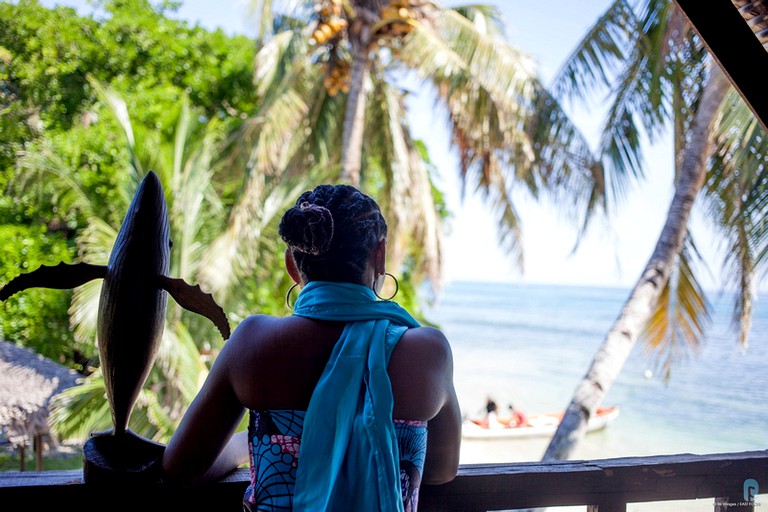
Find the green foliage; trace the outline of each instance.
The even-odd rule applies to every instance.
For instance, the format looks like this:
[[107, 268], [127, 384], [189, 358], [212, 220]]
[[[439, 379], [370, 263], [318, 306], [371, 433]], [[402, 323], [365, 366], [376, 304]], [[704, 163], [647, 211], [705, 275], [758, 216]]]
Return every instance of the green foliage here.
[[[266, 176], [234, 163], [220, 173], [227, 132], [226, 124], [217, 119], [207, 120], [184, 98], [175, 113], [173, 133], [167, 134], [160, 129], [134, 124], [126, 102], [111, 88], [94, 79], [88, 79], [99, 98], [96, 108], [103, 114], [94, 130], [103, 124], [121, 146], [113, 157], [124, 172], [114, 174], [113, 203], [106, 206], [99, 198], [105, 193], [88, 182], [88, 172], [71, 171], [67, 155], [61, 157], [51, 149], [52, 140], [30, 146], [17, 164], [28, 173], [32, 189], [50, 191], [60, 209], [70, 209], [88, 217], [88, 226], [77, 234], [78, 254], [90, 263], [105, 263], [122, 220], [113, 213], [124, 214], [139, 182], [150, 168], [156, 172], [165, 189], [173, 247], [169, 275], [200, 285], [224, 308], [234, 325], [253, 311], [271, 314], [285, 314], [282, 290], [287, 288], [281, 248], [276, 247], [276, 224], [281, 214], [313, 177], [311, 171], [300, 177]], [[130, 426], [135, 432], [161, 442], [166, 441], [208, 372], [202, 349], [217, 352], [223, 340], [208, 320], [187, 311], [169, 299], [162, 341], [154, 367], [134, 408]], [[85, 438], [90, 431], [109, 429], [109, 410], [105, 407], [102, 375], [98, 369], [82, 384], [58, 396], [52, 407], [54, 426], [58, 434], [67, 438]], [[78, 341], [94, 340], [99, 297], [97, 288], [92, 281], [76, 290], [69, 311]], [[257, 189], [256, 201], [245, 203], [246, 191]], [[232, 191], [232, 200], [223, 201], [219, 191]], [[229, 185], [233, 180], [247, 185], [238, 191]], [[84, 154], [81, 147], [72, 157]]]
[[[69, 328], [66, 311], [73, 292], [69, 291], [39, 289], [34, 289], [10, 297], [4, 304], [0, 312], [0, 338], [30, 348], [51, 359], [58, 361], [72, 360], [74, 340]], [[22, 272], [29, 272], [41, 265], [55, 265], [62, 261], [69, 262], [71, 252], [66, 239], [59, 235], [47, 233], [45, 225], [37, 227], [12, 225], [0, 225], [0, 286], [5, 284]]]
[[82, 108], [88, 94], [85, 85], [85, 74], [90, 67], [102, 68], [107, 55], [94, 37], [97, 27], [96, 21], [79, 18], [73, 9], [67, 8], [48, 9], [41, 6], [35, 1], [22, 1], [17, 4], [2, 3], [0, 9], [0, 43], [8, 53], [8, 64], [4, 67], [3, 90], [29, 114], [36, 117], [31, 128], [37, 130], [50, 127], [68, 127]]
[[[344, 103], [323, 93], [321, 68], [307, 58], [306, 42], [299, 31], [274, 39], [256, 55], [253, 41], [189, 26], [164, 15], [170, 4], [155, 7], [146, 0], [115, 0], [99, 2], [102, 19], [86, 18], [67, 8], [46, 9], [34, 0], [0, 5], [0, 185], [5, 193], [0, 199], [0, 234], [8, 233], [0, 262], [0, 285], [27, 268], [67, 261], [104, 263], [138, 180], [149, 170], [157, 171], [166, 190], [174, 244], [170, 273], [211, 292], [227, 313], [233, 326], [253, 312], [285, 316], [284, 295], [291, 283], [282, 265], [283, 248], [275, 229], [284, 208], [302, 192], [336, 174]], [[387, 86], [373, 105], [381, 123], [394, 131], [376, 139], [376, 149], [365, 156], [371, 171], [368, 188], [384, 207], [393, 230], [405, 240], [393, 269], [402, 284], [396, 300], [418, 315], [419, 283], [439, 270], [436, 258], [426, 267], [427, 254], [437, 255], [437, 243], [419, 245], [415, 240], [438, 231], [438, 220], [446, 216], [444, 204], [428, 173], [430, 165], [423, 145], [411, 140], [405, 128], [403, 92]], [[164, 337], [156, 363], [133, 413], [131, 429], [158, 440], [166, 440], [208, 370], [200, 349], [209, 343], [214, 354], [223, 342], [207, 321], [185, 311], [169, 300]], [[38, 351], [91, 373], [99, 282], [92, 282], [73, 291], [26, 290], [4, 305], [1, 336], [26, 346], [43, 339], [49, 345]], [[99, 369], [83, 384], [58, 397], [52, 419], [59, 434], [75, 438], [110, 425]], [[391, 168], [410, 168], [408, 180], [392, 178]], [[396, 188], [414, 179], [415, 187]], [[405, 208], [394, 204], [407, 196]]]
[[[0, 164], [0, 186], [4, 191], [21, 177], [13, 168], [18, 152], [36, 140], [45, 139], [74, 172], [83, 174], [82, 185], [100, 193], [105, 206], [114, 202], [115, 176], [121, 171], [122, 141], [108, 123], [97, 122], [103, 117], [95, 103], [95, 92], [88, 82], [88, 74], [109, 85], [125, 98], [136, 123], [171, 134], [181, 99], [186, 94], [193, 104], [202, 106], [201, 116], [239, 123], [241, 113], [253, 107], [252, 76], [253, 45], [246, 37], [229, 37], [219, 31], [212, 33], [166, 17], [146, 0], [103, 2], [104, 20], [78, 16], [71, 8], [47, 9], [35, 1], [21, 1], [16, 4], [0, 3]], [[0, 222], [9, 215], [34, 224], [51, 216], [45, 207], [36, 212], [31, 205], [45, 205], [51, 197], [39, 197], [32, 201], [23, 195], [10, 204], [5, 196], [0, 204]], [[85, 219], [79, 219], [76, 228], [82, 227]]]
[[[74, 9], [61, 7], [49, 9], [32, 0], [24, 0], [14, 3], [0, 2], [0, 191], [0, 251], [0, 284], [39, 265], [79, 260], [75, 243], [95, 213], [113, 226], [119, 226], [125, 213], [122, 186], [126, 177], [126, 147], [118, 123], [105, 111], [88, 79], [91, 75], [123, 96], [139, 133], [148, 130], [171, 138], [184, 96], [200, 108], [195, 112], [199, 119], [217, 119], [225, 129], [240, 123], [242, 113], [252, 110], [255, 101], [252, 83], [254, 44], [245, 37], [232, 37], [168, 18], [165, 13], [173, 4], [154, 6], [147, 0], [121, 0], [100, 2], [101, 19], [79, 16]], [[93, 346], [76, 346], [69, 328], [68, 310], [72, 292], [35, 289], [18, 294], [0, 307], [0, 337], [35, 349], [78, 368], [82, 350], [93, 352]], [[78, 187], [80, 196], [19, 164], [19, 157], [31, 154], [39, 155], [34, 166], [62, 170]], [[90, 198], [86, 205], [77, 198], [81, 196]]]
[[[44, 471], [73, 470], [82, 468], [82, 453], [79, 447], [65, 447], [57, 450], [49, 450], [44, 452], [42, 465]], [[19, 471], [20, 467], [20, 454], [18, 451], [0, 450], [0, 472], [5, 471]], [[25, 471], [34, 470], [36, 467], [36, 454], [32, 448], [28, 447], [25, 451]]]
[[28, 109], [38, 112], [44, 128], [68, 128], [92, 105], [94, 94], [87, 81], [88, 73], [111, 85], [121, 94], [130, 94], [132, 110], [140, 114], [136, 120], [170, 132], [173, 123], [166, 116], [169, 105], [179, 101], [183, 93], [188, 93], [193, 104], [203, 105], [207, 116], [225, 116], [251, 107], [253, 45], [246, 37], [230, 37], [219, 31], [212, 33], [166, 17], [146, 0], [104, 1], [105, 20], [98, 20], [79, 16], [70, 8], [47, 9], [34, 1], [22, 1], [17, 4], [0, 3], [0, 43], [7, 55], [2, 77], [5, 93]]

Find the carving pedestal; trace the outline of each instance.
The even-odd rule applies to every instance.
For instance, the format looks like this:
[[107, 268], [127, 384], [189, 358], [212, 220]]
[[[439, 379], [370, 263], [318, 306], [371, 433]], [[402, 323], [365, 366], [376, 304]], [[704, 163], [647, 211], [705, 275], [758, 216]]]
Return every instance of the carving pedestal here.
[[117, 436], [111, 433], [93, 434], [83, 447], [84, 461], [83, 471], [85, 483], [109, 484], [114, 483], [155, 483], [160, 482], [162, 473], [160, 463], [165, 446], [128, 431], [124, 434]]

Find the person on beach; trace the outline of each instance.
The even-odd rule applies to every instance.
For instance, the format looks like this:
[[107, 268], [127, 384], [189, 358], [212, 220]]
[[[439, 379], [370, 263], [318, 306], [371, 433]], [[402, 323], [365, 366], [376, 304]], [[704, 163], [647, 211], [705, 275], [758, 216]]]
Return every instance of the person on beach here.
[[491, 414], [496, 412], [497, 410], [497, 405], [495, 401], [490, 397], [488, 397], [486, 403], [485, 410], [486, 408], [486, 416], [491, 415]]
[[509, 427], [515, 427], [530, 426], [530, 425], [526, 416], [522, 411], [514, 406], [511, 402], [508, 406], [509, 414]]
[[[420, 326], [408, 312], [395, 303], [378, 297], [384, 280], [387, 225], [375, 200], [348, 185], [322, 185], [302, 194], [281, 220], [278, 232], [287, 245], [284, 261], [289, 274], [300, 290], [293, 306], [293, 314], [285, 318], [254, 314], [240, 323], [218, 355], [206, 380], [164, 451], [162, 466], [165, 482], [188, 485], [214, 480], [248, 462], [252, 478], [243, 499], [243, 510], [416, 510], [420, 485], [447, 483], [457, 474], [461, 436], [461, 414], [453, 382], [452, 352], [449, 343], [439, 330]], [[248, 430], [235, 433], [246, 410], [248, 415]]]
[[501, 421], [498, 415], [498, 407], [495, 401], [490, 398], [488, 398], [486, 405], [486, 424], [487, 428], [493, 429], [506, 428], [508, 425]]

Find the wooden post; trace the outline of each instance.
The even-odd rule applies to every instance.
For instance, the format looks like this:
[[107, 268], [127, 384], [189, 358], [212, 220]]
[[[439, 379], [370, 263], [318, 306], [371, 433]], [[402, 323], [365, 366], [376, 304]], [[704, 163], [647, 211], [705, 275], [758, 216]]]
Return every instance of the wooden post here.
[[26, 445], [21, 444], [18, 449], [20, 460], [20, 471], [25, 471], [25, 449]]
[[43, 448], [42, 435], [38, 433], [34, 437], [33, 445], [35, 453], [36, 459], [36, 471], [43, 471]]

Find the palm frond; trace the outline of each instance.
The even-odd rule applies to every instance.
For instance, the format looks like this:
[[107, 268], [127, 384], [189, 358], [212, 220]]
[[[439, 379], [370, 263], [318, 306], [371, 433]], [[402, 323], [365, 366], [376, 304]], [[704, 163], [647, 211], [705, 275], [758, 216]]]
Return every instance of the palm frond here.
[[[594, 213], [599, 210], [608, 211], [606, 190], [611, 178], [603, 164], [594, 157], [588, 142], [580, 132], [563, 113], [559, 102], [548, 91], [536, 84], [535, 114], [526, 120], [524, 129], [530, 135], [537, 152], [538, 174], [526, 176], [517, 175], [519, 179], [531, 181], [535, 177], [536, 181], [529, 184], [529, 190], [537, 191], [541, 188], [549, 194], [556, 203], [561, 206], [560, 213], [570, 220], [580, 221], [581, 227], [579, 239], [584, 232]], [[512, 161], [505, 164], [511, 167]]]
[[[530, 105], [530, 98], [533, 92], [529, 82], [535, 78], [535, 63], [528, 55], [498, 38], [492, 38], [478, 31], [476, 26], [468, 19], [454, 11], [447, 9], [439, 11], [430, 23], [420, 23], [411, 33], [402, 51], [398, 53], [398, 58], [423, 77], [437, 86], [445, 88], [446, 94], [462, 86], [464, 95], [473, 95], [483, 90], [511, 112], [520, 114], [523, 108]], [[475, 90], [467, 84], [470, 80], [475, 86]], [[473, 98], [469, 97], [464, 101], [471, 102]]]
[[609, 184], [610, 196], [616, 203], [626, 198], [630, 188], [637, 178], [642, 178], [644, 174], [640, 140], [640, 132], [635, 114], [635, 100], [642, 95], [634, 88], [638, 86], [642, 87], [642, 82], [634, 75], [635, 69], [629, 69], [610, 108], [604, 125], [602, 129], [598, 153], [603, 155], [610, 167], [608, 175], [611, 179]]
[[291, 47], [297, 37], [296, 31], [285, 31], [278, 34], [268, 43], [262, 48], [257, 53], [254, 60], [254, 84], [256, 85], [258, 96], [262, 97], [266, 96], [270, 87], [281, 82], [280, 74], [287, 66], [291, 57]]
[[[519, 232], [517, 213], [512, 204], [502, 205], [500, 201], [511, 200], [511, 187], [523, 185], [536, 196], [542, 188], [550, 193], [581, 192], [581, 196], [574, 200], [582, 209], [578, 217], [585, 223], [595, 207], [603, 204], [604, 184], [603, 169], [594, 159], [586, 141], [554, 99], [538, 82], [531, 59], [502, 40], [489, 38], [479, 33], [469, 21], [452, 11], [445, 11], [436, 16], [432, 24], [421, 24], [412, 31], [399, 58], [435, 87], [436, 94], [447, 109], [454, 144], [457, 149], [463, 181], [471, 180], [473, 185], [489, 197], [506, 230], [503, 239], [510, 243], [509, 247], [514, 250], [518, 242], [511, 242]], [[490, 187], [506, 186], [504, 190], [491, 192]]]
[[716, 147], [704, 190], [709, 214], [724, 240], [726, 272], [724, 276], [727, 282], [734, 284], [737, 291], [734, 306], [733, 324], [739, 333], [739, 341], [745, 349], [748, 345], [754, 294], [754, 277], [766, 268], [768, 257], [768, 229], [764, 220], [768, 212], [768, 169], [765, 164], [768, 153], [768, 135], [736, 91], [732, 90], [721, 107], [720, 118], [715, 131]]
[[661, 370], [666, 381], [670, 379], [673, 366], [690, 356], [701, 348], [705, 339], [704, 333], [710, 322], [710, 306], [698, 281], [692, 265], [694, 258], [701, 259], [689, 235], [677, 260], [673, 273], [666, 283], [639, 340], [646, 346], [646, 353], [653, 355], [657, 369]]
[[129, 180], [127, 184], [127, 190], [133, 191], [137, 189], [145, 173], [141, 160], [136, 152], [137, 145], [133, 128], [125, 101], [117, 94], [90, 74], [87, 79], [96, 92], [98, 97], [104, 104], [123, 132], [126, 142], [126, 146], [129, 156]]
[[62, 439], [76, 440], [84, 443], [93, 432], [105, 431], [112, 428], [111, 413], [109, 409], [109, 403], [105, 395], [105, 388], [103, 378], [98, 372], [88, 377], [82, 384], [68, 388], [52, 398], [50, 406], [50, 415], [52, 428]]
[[261, 251], [262, 233], [288, 205], [294, 194], [305, 190], [313, 178], [325, 173], [340, 153], [340, 140], [338, 127], [342, 126], [343, 106], [339, 97], [330, 97], [323, 86], [323, 70], [307, 56], [306, 36], [295, 32], [279, 34], [262, 49], [257, 57], [257, 86], [264, 95], [259, 107], [228, 141], [227, 165], [242, 170], [242, 184], [226, 225], [206, 251], [199, 277], [213, 293], [229, 295], [237, 280], [249, 274], [267, 255]]
[[498, 6], [487, 4], [468, 4], [464, 5], [454, 5], [449, 8], [466, 18], [475, 26], [478, 32], [487, 36], [494, 38], [501, 38], [505, 37], [505, 22], [501, 11]]
[[520, 270], [525, 271], [522, 240], [522, 229], [519, 215], [513, 203], [506, 178], [500, 173], [494, 173], [495, 178], [493, 186], [482, 191], [484, 197], [498, 217], [499, 241], [499, 246], [504, 249]]
[[637, 112], [652, 143], [665, 132], [668, 120], [679, 122], [680, 117], [688, 128], [692, 122], [702, 85], [706, 82], [706, 73], [709, 57], [705, 48], [678, 6], [673, 2], [662, 0], [646, 0], [645, 12], [640, 15], [640, 25], [642, 29], [629, 60], [641, 63], [641, 71], [639, 75], [643, 88], [636, 88], [641, 95], [635, 103]]
[[214, 120], [196, 126], [192, 124], [193, 112], [186, 102], [183, 102], [173, 147], [173, 171], [167, 193], [170, 206], [169, 212], [174, 248], [172, 252], [172, 270], [175, 275], [185, 279], [195, 279], [201, 260], [201, 256], [205, 246], [214, 238], [214, 234], [223, 226], [226, 213], [223, 203], [213, 186], [215, 167], [215, 160], [223, 138], [219, 123]]
[[[212, 184], [214, 167], [222, 134], [218, 121], [198, 122], [186, 100], [181, 106], [175, 135], [171, 142], [152, 132], [140, 139], [144, 146], [131, 146], [139, 139], [131, 137], [134, 131], [126, 114], [122, 116], [122, 127], [134, 171], [139, 172], [148, 157], [153, 158], [166, 193], [172, 234], [176, 241], [172, 255], [172, 269], [193, 281], [205, 246], [227, 221], [225, 209]], [[213, 328], [170, 303], [156, 367], [147, 381], [151, 390], [142, 395], [132, 417], [132, 428], [141, 435], [165, 437], [197, 390], [201, 376], [207, 372], [194, 339], [183, 322], [203, 326], [195, 329], [201, 336]], [[75, 289], [70, 315], [78, 342], [85, 343], [95, 340], [101, 283], [93, 281]], [[102, 424], [105, 400], [102, 379], [94, 378], [88, 382], [90, 391], [66, 402], [63, 406], [74, 414], [86, 416], [77, 420], [67, 419], [61, 412], [67, 432], [78, 432]], [[77, 240], [81, 258], [91, 263], [107, 263], [117, 230], [102, 219], [92, 216], [86, 229], [81, 232]], [[118, 116], [124, 104], [119, 96], [104, 88], [101, 93]], [[109, 426], [109, 414], [107, 409], [107, 422], [103, 429]]]
[[552, 93], [559, 98], [575, 97], [584, 101], [597, 87], [610, 87], [613, 75], [618, 71], [621, 62], [625, 57], [624, 53], [627, 45], [635, 36], [639, 24], [634, 11], [628, 0], [614, 0], [574, 48], [556, 74], [551, 86]]
[[[81, 343], [92, 343], [96, 338], [98, 313], [102, 280], [94, 280], [75, 288], [69, 312], [70, 320], [76, 340]], [[91, 217], [87, 227], [80, 232], [77, 239], [78, 250], [81, 259], [91, 264], [106, 265], [118, 232], [104, 220], [97, 217]]]
[[[157, 432], [157, 434], [154, 440], [162, 443], [167, 443], [178, 425], [178, 421], [175, 421], [168, 413], [166, 408], [161, 405], [157, 395], [151, 394], [148, 390], [144, 390], [140, 395], [137, 402], [140, 406], [140, 410], [145, 411], [148, 424], [153, 426]], [[146, 396], [152, 397], [149, 399], [145, 399]]]
[[686, 129], [690, 126], [706, 68], [706, 53], [679, 9], [673, 3], [662, 0], [644, 0], [636, 10], [629, 2], [619, 0], [613, 2], [576, 48], [556, 77], [553, 88], [557, 97], [574, 97], [583, 100], [601, 86], [609, 88], [612, 99], [601, 131], [598, 152], [607, 167], [607, 188], [611, 199], [618, 203], [625, 199], [632, 185], [643, 176], [641, 126], [652, 142], [666, 129], [668, 121], [673, 121], [675, 131], [676, 155], [683, 155]]
[[103, 281], [99, 279], [85, 283], [74, 290], [71, 304], [68, 310], [69, 318], [74, 337], [77, 342], [85, 346], [95, 346], [95, 342], [97, 334], [98, 310]]
[[249, 14], [257, 19], [257, 29], [255, 39], [258, 47], [272, 34], [272, 8], [273, 0], [250, 0]]
[[254, 173], [250, 178], [231, 214], [225, 230], [206, 248], [203, 256], [198, 277], [210, 292], [226, 301], [237, 286], [238, 279], [245, 278], [257, 265], [269, 266], [264, 258], [268, 257], [266, 251], [261, 251], [262, 235], [266, 227], [276, 221], [278, 217], [300, 193], [307, 189], [316, 174], [311, 169], [303, 176], [292, 176], [284, 175], [278, 179], [266, 180], [263, 174]]
[[[190, 403], [199, 389], [208, 372], [207, 366], [201, 357], [200, 346], [204, 344], [203, 340], [196, 339], [200, 336], [193, 336], [185, 322], [180, 320], [170, 322], [164, 332], [158, 353], [156, 366], [159, 368], [158, 381], [174, 393], [178, 394], [167, 405], [172, 411], [172, 418], [180, 418], [180, 414], [183, 413], [182, 406]], [[209, 343], [213, 347], [221, 344], [212, 338]]]
[[367, 104], [366, 118], [369, 126], [366, 132], [371, 134], [365, 147], [365, 160], [386, 169], [384, 187], [369, 187], [380, 190], [376, 193], [389, 224], [388, 245], [388, 265], [400, 272], [405, 258], [412, 257], [417, 261], [417, 268], [412, 269], [418, 278], [425, 277], [430, 280], [434, 289], [438, 290], [442, 266], [441, 253], [442, 228], [436, 209], [428, 169], [417, 150], [408, 128], [404, 95], [381, 78], [375, 76], [373, 90]]
[[68, 164], [59, 156], [55, 153], [51, 145], [44, 140], [40, 146], [21, 151], [16, 165], [20, 171], [18, 180], [12, 182], [10, 193], [21, 193], [35, 189], [40, 196], [45, 193], [50, 194], [51, 200], [58, 211], [68, 213], [76, 210], [86, 215], [90, 215], [95, 211], [94, 204], [91, 198], [73, 174]]
[[666, 41], [659, 42], [659, 33], [665, 33], [666, 17], [650, 7], [645, 18], [635, 21], [636, 27], [645, 29], [629, 40], [622, 68], [615, 72], [613, 92], [613, 99], [602, 128], [598, 151], [607, 161], [611, 168], [608, 174], [611, 178], [609, 186], [612, 198], [619, 202], [625, 199], [631, 186], [644, 176], [642, 150], [639, 122], [650, 135], [659, 130], [670, 117], [672, 100], [668, 94], [680, 94], [680, 87], [666, 75], [670, 68], [669, 47], [664, 54], [659, 54]]
[[233, 165], [245, 165], [249, 173], [258, 172], [272, 175], [283, 169], [299, 142], [304, 140], [308, 126], [306, 122], [312, 104], [325, 94], [319, 94], [318, 83], [321, 87], [321, 69], [310, 61], [308, 57], [286, 49], [296, 45], [306, 47], [305, 37], [290, 32], [279, 35], [276, 40], [265, 47], [256, 56], [257, 66], [256, 71], [257, 87], [264, 95], [258, 108], [232, 137], [228, 151], [229, 162]]
[[248, 14], [255, 19], [257, 27], [255, 39], [257, 49], [270, 42], [273, 35], [288, 29], [301, 27], [306, 25], [306, 19], [310, 17], [316, 4], [316, 0], [249, 0]]
[[175, 422], [170, 418], [166, 410], [160, 405], [157, 394], [145, 388], [141, 390], [137, 398], [130, 420], [130, 427], [132, 431], [141, 432], [143, 436], [156, 442], [167, 442], [170, 437], [168, 434], [173, 432], [176, 426]]
[[[192, 112], [189, 103], [189, 98], [185, 93], [182, 97], [181, 107], [174, 132], [174, 137], [173, 152], [170, 169], [170, 176], [165, 176], [161, 177], [161, 182], [165, 184], [165, 187], [170, 189], [171, 196], [182, 188], [180, 184], [186, 166], [187, 154], [187, 150], [189, 143], [194, 131], [192, 120]], [[165, 166], [162, 166], [162, 172], [167, 173]]]

